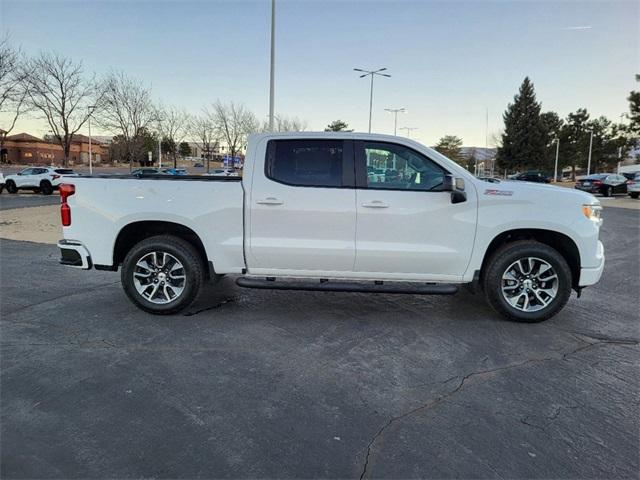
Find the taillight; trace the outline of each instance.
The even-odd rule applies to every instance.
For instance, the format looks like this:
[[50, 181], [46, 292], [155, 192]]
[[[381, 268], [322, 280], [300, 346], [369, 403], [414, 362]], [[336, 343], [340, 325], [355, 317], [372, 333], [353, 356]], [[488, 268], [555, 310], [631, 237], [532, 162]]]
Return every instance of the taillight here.
[[75, 186], [72, 184], [60, 184], [59, 189], [61, 200], [61, 218], [63, 226], [71, 226], [71, 211], [70, 207], [67, 202], [67, 198], [75, 193]]
[[60, 175], [54, 174], [53, 175], [52, 173], [51, 178], [55, 180], [56, 179], [60, 177]]
[[595, 180], [591, 183], [594, 185], [602, 185], [602, 181], [599, 180]]

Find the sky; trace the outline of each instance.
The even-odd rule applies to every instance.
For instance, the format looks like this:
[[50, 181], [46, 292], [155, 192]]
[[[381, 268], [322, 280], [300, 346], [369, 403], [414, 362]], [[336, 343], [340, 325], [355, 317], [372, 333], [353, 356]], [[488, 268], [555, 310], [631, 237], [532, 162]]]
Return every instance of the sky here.
[[[634, 77], [640, 70], [640, 2], [636, 1], [322, 1], [276, 0], [276, 114], [306, 120], [309, 130], [321, 130], [333, 120], [342, 119], [357, 131], [367, 131], [369, 110], [369, 78], [360, 78], [353, 68], [374, 69], [385, 67], [392, 78], [375, 77], [372, 132], [393, 133], [393, 115], [383, 109], [406, 107], [407, 113], [398, 115], [398, 127], [413, 127], [412, 137], [432, 146], [444, 134], [461, 136], [465, 146], [491, 146], [503, 127], [502, 114], [526, 75], [532, 79], [543, 111], [554, 110], [562, 116], [584, 107], [594, 116], [604, 115], [617, 122], [628, 109], [626, 98], [630, 90], [640, 88]], [[58, 1], [0, 0], [0, 29], [28, 54], [52, 50], [82, 61], [86, 70], [101, 75], [111, 70], [121, 70], [150, 86], [155, 100], [183, 107], [193, 114], [216, 100], [242, 102], [262, 120], [268, 119], [270, 27], [271, 1], [250, 1]], [[41, 137], [48, 129], [40, 119], [22, 118], [13, 133], [26, 131]]]

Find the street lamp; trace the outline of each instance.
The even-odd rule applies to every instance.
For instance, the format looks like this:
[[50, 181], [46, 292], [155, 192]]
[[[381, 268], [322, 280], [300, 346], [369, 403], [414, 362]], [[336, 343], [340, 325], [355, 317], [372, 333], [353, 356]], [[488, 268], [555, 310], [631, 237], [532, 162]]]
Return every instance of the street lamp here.
[[270, 88], [269, 111], [269, 130], [273, 132], [274, 124], [274, 92], [275, 70], [275, 0], [272, 0], [271, 5], [271, 23], [270, 68]]
[[559, 138], [554, 138], [553, 140], [556, 144], [555, 166], [554, 169], [554, 182], [557, 182], [558, 161], [559, 157], [559, 144], [560, 142]]
[[411, 131], [416, 130], [419, 128], [417, 127], [401, 127], [400, 130], [406, 130], [406, 132], [407, 138], [411, 138], [410, 135]]
[[383, 109], [386, 111], [394, 114], [394, 136], [398, 135], [397, 134], [397, 115], [400, 111], [400, 113], [405, 113], [407, 112], [405, 108], [394, 109], [388, 108]]
[[365, 72], [359, 78], [363, 78], [367, 76], [371, 76], [370, 91], [370, 102], [369, 121], [369, 125], [368, 132], [371, 133], [372, 113], [373, 84], [374, 76], [378, 75], [386, 77], [391, 77], [391, 75], [382, 73], [379, 73], [387, 70], [386, 67], [374, 71], [370, 71], [357, 68], [354, 68], [354, 71]]
[[88, 111], [88, 116], [89, 150], [89, 165], [90, 175], [92, 175], [92, 148], [91, 127], [91, 118], [92, 114], [96, 107], [95, 105], [92, 105], [87, 107]]

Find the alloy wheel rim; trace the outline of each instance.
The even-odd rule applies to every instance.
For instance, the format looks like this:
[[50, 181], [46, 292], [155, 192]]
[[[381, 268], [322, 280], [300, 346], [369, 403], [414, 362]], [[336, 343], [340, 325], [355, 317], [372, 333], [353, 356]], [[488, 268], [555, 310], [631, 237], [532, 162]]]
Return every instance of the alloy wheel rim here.
[[512, 263], [503, 273], [501, 281], [501, 289], [503, 297], [513, 308], [523, 312], [535, 312], [543, 309], [553, 302], [558, 292], [559, 278], [551, 264], [545, 260], [535, 257], [524, 257]]
[[176, 301], [182, 294], [185, 288], [186, 282], [186, 272], [182, 263], [174, 256], [169, 253], [162, 251], [154, 251], [144, 255], [136, 262], [133, 274], [133, 279], [134, 285], [139, 295], [149, 302], [160, 305], [167, 304]]

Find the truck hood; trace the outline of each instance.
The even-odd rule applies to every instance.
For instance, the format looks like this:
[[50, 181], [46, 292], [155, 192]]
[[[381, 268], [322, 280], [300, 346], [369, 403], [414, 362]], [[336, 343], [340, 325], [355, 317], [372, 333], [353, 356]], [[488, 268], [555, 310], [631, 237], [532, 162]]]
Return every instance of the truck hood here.
[[556, 201], [583, 204], [600, 204], [600, 201], [594, 196], [589, 193], [572, 188], [562, 187], [548, 184], [544, 184], [511, 180], [500, 181], [499, 183], [494, 183], [477, 180], [476, 186], [480, 197], [490, 197], [495, 196], [525, 199], [535, 202], [544, 203], [552, 203]]

